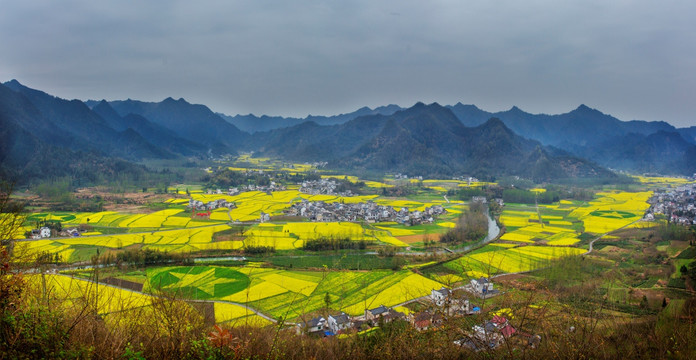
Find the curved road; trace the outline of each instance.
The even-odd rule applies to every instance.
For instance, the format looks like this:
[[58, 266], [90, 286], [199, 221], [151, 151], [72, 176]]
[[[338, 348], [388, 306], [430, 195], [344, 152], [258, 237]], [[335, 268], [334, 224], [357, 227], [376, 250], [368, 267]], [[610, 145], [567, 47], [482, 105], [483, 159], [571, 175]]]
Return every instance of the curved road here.
[[602, 234], [598, 236], [590, 242], [588, 251], [585, 253], [583, 253], [583, 255], [587, 255], [591, 253], [593, 250], [593, 244], [598, 240], [611, 233], [625, 228], [634, 224], [642, 221], [642, 219], [640, 219], [635, 221], [606, 233]]

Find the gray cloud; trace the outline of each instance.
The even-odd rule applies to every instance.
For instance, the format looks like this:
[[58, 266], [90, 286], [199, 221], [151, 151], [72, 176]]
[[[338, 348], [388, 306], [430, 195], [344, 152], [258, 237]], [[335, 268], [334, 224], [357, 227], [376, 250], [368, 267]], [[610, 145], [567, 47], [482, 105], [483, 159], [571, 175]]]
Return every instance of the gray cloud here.
[[696, 12], [696, 3], [689, 1], [484, 1], [262, 1], [21, 1], [0, 0], [0, 46], [0, 80], [13, 79], [62, 97], [122, 99], [127, 97], [155, 101], [171, 96], [205, 104], [220, 112], [291, 115], [328, 114], [351, 111], [363, 105], [376, 106], [392, 103], [408, 106], [415, 102], [473, 103], [492, 112], [516, 105], [530, 112], [561, 113], [584, 103], [625, 120], [634, 119], [665, 120], [679, 126], [696, 125], [696, 73], [696, 24], [688, 17]]

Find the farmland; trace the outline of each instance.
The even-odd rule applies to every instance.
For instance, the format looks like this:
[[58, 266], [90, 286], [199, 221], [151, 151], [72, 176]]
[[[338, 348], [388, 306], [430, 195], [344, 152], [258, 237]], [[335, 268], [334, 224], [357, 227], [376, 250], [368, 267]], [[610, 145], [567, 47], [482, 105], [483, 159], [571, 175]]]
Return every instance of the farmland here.
[[627, 192], [614, 191], [612, 192], [599, 192], [594, 200], [584, 203], [565, 201], [561, 200], [558, 204], [534, 206], [521, 204], [508, 204], [499, 219], [509, 231], [502, 236], [500, 240], [519, 243], [538, 243], [556, 246], [563, 246], [574, 245], [581, 240], [577, 237], [584, 232], [598, 235], [611, 232], [630, 225], [642, 219], [644, 213], [650, 205], [646, 202], [652, 196], [652, 192]]
[[[43, 276], [33, 275], [28, 278], [29, 292], [44, 292], [49, 293], [56, 303], [63, 307], [62, 311], [79, 311], [83, 308], [91, 308], [107, 322], [116, 325], [130, 322], [143, 323], [156, 320], [150, 318], [156, 317], [158, 297], [147, 294], [106, 285], [98, 285], [91, 281], [58, 275], [47, 275]], [[214, 308], [215, 321], [219, 323], [240, 324], [256, 326], [264, 326], [270, 324], [271, 322], [259, 316], [254, 312], [244, 307], [235, 304], [215, 303]], [[191, 303], [188, 311], [195, 311]]]
[[285, 317], [295, 319], [304, 314], [320, 310], [326, 306], [325, 299], [327, 293], [331, 299], [330, 307], [335, 310], [341, 310], [352, 315], [359, 315], [366, 309], [381, 305], [392, 306], [419, 297], [429, 295], [431, 290], [441, 288], [442, 284], [406, 270], [398, 271], [379, 270], [366, 272], [348, 271], [291, 271], [268, 268], [244, 267], [214, 267], [176, 267], [154, 268], [148, 270], [147, 290], [157, 289], [184, 295], [188, 298], [215, 300], [247, 305], [275, 318]]
[[[183, 205], [186, 199], [171, 198], [164, 202], [165, 209], [149, 213], [131, 214], [109, 211], [87, 213], [49, 212], [34, 213], [27, 217], [28, 224], [44, 221], [60, 221], [64, 227], [87, 226], [92, 230], [84, 232], [80, 238], [63, 238], [18, 242], [18, 253], [24, 256], [41, 253], [57, 254], [63, 262], [77, 262], [89, 260], [97, 251], [116, 251], [135, 247], [175, 253], [189, 253], [238, 250], [247, 247], [271, 247], [279, 251], [301, 249], [305, 241], [320, 238], [347, 238], [357, 241], [361, 240], [405, 248], [409, 245], [400, 240], [400, 236], [441, 232], [454, 225], [450, 220], [460, 212], [461, 205], [447, 204], [448, 214], [430, 228], [418, 227], [407, 228], [402, 225], [388, 224], [376, 227], [346, 222], [318, 223], [300, 222], [277, 222], [247, 226], [241, 235], [229, 241], [217, 241], [214, 234], [230, 229], [228, 222], [257, 222], [262, 213], [281, 218], [288, 206], [303, 200], [333, 203], [352, 203], [372, 201], [382, 205], [421, 211], [425, 208], [439, 203], [387, 198], [380, 198], [376, 195], [346, 197], [329, 195], [311, 195], [292, 190], [272, 192], [249, 191], [233, 196], [221, 194], [206, 194], [199, 190], [189, 190], [191, 199], [206, 202], [223, 199], [237, 205], [232, 209], [222, 208], [213, 210], [207, 218], [192, 216]], [[171, 188], [179, 194], [187, 192], [178, 188]]]
[[[454, 180], [395, 180], [389, 177], [366, 180], [353, 176], [320, 173], [322, 177], [364, 184], [365, 193], [357, 196], [313, 195], [298, 191], [298, 186], [289, 184], [284, 191], [247, 191], [234, 195], [205, 190], [199, 185], [176, 185], [170, 188], [174, 195], [151, 207], [135, 213], [115, 210], [95, 212], [36, 212], [28, 215], [27, 222], [59, 221], [65, 226], [87, 227], [80, 237], [63, 237], [17, 242], [15, 254], [57, 254], [62, 263], [90, 262], [97, 253], [111, 254], [130, 249], [148, 250], [193, 256], [241, 255], [246, 249], [274, 249], [270, 255], [250, 255], [245, 261], [196, 259], [209, 265], [147, 266], [135, 275], [116, 271], [110, 277], [135, 283], [144, 293], [104, 286], [112, 291], [103, 298], [104, 315], [117, 311], [106, 299], [132, 299], [133, 308], [146, 309], [153, 299], [164, 294], [206, 305], [217, 323], [257, 325], [270, 324], [269, 320], [256, 315], [256, 311], [273, 319], [299, 320], [306, 315], [338, 310], [355, 316], [380, 305], [393, 306], [424, 296], [443, 286], [455, 287], [467, 283], [469, 279], [511, 273], [540, 271], [558, 262], [587, 252], [587, 239], [634, 225], [644, 214], [651, 191], [631, 192], [605, 189], [586, 201], [566, 199], [550, 204], [530, 204], [508, 203], [501, 210], [499, 220], [506, 232], [495, 241], [459, 255], [427, 254], [426, 241], [435, 242], [441, 234], [457, 226], [461, 213], [468, 210], [468, 204], [451, 199], [452, 192], [462, 188], [483, 189], [497, 184]], [[414, 225], [392, 222], [314, 222], [286, 214], [285, 209], [303, 200], [332, 204], [369, 203], [420, 212], [435, 205], [442, 205], [447, 211], [433, 222]], [[247, 165], [231, 166], [236, 171], [282, 171], [296, 174], [314, 171], [311, 166], [298, 164], [280, 166], [267, 159], [243, 158]], [[345, 239], [367, 243], [368, 249], [359, 251], [316, 252], [305, 249], [305, 243], [320, 239]], [[204, 214], [193, 214], [185, 207], [190, 199], [207, 203], [221, 199], [233, 204], [231, 209], [219, 208]], [[49, 283], [57, 283], [65, 294], [83, 292], [92, 282], [53, 275]], [[380, 194], [401, 186], [413, 186], [412, 193], [405, 196], [387, 196]], [[270, 222], [258, 222], [262, 214], [270, 214]], [[536, 194], [544, 194], [546, 189], [539, 187], [529, 190]], [[381, 249], [392, 249], [392, 255], [382, 255]]]
[[229, 225], [215, 225], [198, 228], [189, 228], [125, 234], [88, 236], [73, 238], [65, 238], [24, 241], [18, 241], [15, 245], [15, 254], [20, 257], [29, 257], [33, 254], [46, 252], [52, 254], [58, 254], [64, 262], [76, 262], [89, 260], [99, 248], [103, 251], [116, 251], [134, 246], [144, 249], [151, 249], [164, 252], [194, 252], [206, 250], [229, 250], [241, 248], [242, 243], [237, 241], [211, 242], [215, 233], [230, 229]]

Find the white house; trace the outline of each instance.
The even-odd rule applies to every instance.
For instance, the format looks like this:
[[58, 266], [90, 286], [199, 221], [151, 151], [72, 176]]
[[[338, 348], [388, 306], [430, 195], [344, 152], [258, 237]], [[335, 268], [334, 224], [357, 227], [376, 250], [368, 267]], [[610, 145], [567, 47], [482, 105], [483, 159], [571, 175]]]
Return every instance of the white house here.
[[338, 334], [342, 330], [350, 328], [352, 324], [351, 318], [346, 314], [342, 312], [342, 313], [335, 315], [330, 315], [328, 320], [328, 324], [329, 328], [334, 334]]
[[314, 333], [318, 332], [323, 331], [326, 326], [327, 322], [325, 318], [320, 316], [312, 319], [304, 323], [298, 323], [298, 334], [303, 332], [308, 333]]
[[488, 278], [482, 277], [478, 279], [472, 279], [470, 283], [472, 288], [476, 293], [481, 294], [485, 294], [493, 290], [493, 284]]
[[40, 234], [41, 238], [49, 238], [51, 235], [51, 229], [47, 227], [44, 227], [40, 228]]
[[270, 221], [270, 215], [266, 213], [262, 212], [261, 213], [260, 218], [260, 222], [262, 223]]
[[365, 319], [368, 320], [373, 320], [377, 319], [381, 316], [385, 316], [390, 313], [389, 312], [389, 308], [383, 305], [380, 305], [379, 307], [372, 309], [366, 309], [365, 312]]
[[436, 305], [441, 306], [445, 304], [445, 303], [448, 299], [451, 293], [451, 292], [448, 288], [442, 287], [441, 289], [437, 290], [433, 289], [431, 292], [431, 299]]

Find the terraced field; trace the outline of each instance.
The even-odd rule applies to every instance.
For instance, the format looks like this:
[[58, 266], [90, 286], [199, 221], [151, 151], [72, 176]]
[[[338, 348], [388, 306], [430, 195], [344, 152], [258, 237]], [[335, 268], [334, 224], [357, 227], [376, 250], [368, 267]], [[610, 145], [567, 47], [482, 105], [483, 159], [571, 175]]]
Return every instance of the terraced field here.
[[224, 249], [240, 249], [243, 245], [241, 241], [230, 241], [212, 242], [214, 233], [230, 229], [229, 225], [215, 225], [215, 226], [146, 232], [110, 235], [85, 236], [74, 238], [66, 238], [18, 241], [15, 244], [14, 254], [19, 257], [28, 257], [34, 254], [45, 252], [53, 254], [59, 254], [65, 262], [75, 262], [89, 260], [95, 254], [97, 249], [106, 250], [118, 250], [137, 245], [145, 249], [172, 252], [195, 252], [203, 250]]
[[524, 272], [542, 268], [548, 265], [550, 260], [558, 259], [563, 257], [579, 255], [587, 251], [583, 249], [570, 247], [540, 246], [534, 245], [510, 247], [502, 247], [495, 244], [489, 244], [458, 259], [453, 260], [445, 264], [446, 267], [458, 274], [465, 274], [469, 277], [475, 278], [483, 275], [487, 276], [504, 273], [509, 273]]
[[[500, 218], [501, 222], [507, 227], [508, 231], [502, 236], [500, 240], [518, 243], [539, 243], [555, 246], [568, 246], [576, 244], [580, 241], [578, 237], [582, 232], [601, 234], [613, 231], [640, 220], [648, 206], [647, 200], [652, 196], [651, 192], [603, 192], [597, 194], [597, 199], [586, 203], [571, 202], [562, 200], [558, 204], [548, 205], [539, 205], [539, 213], [533, 205], [507, 205]], [[541, 223], [539, 218], [541, 213]]]
[[407, 270], [399, 271], [379, 271], [361, 272], [351, 271], [329, 272], [307, 271], [289, 271], [265, 268], [245, 267], [222, 268], [218, 267], [167, 267], [148, 270], [148, 282], [147, 289], [152, 290], [156, 288], [175, 292], [191, 298], [226, 301], [241, 304], [245, 304], [275, 318], [286, 317], [293, 319], [303, 314], [319, 310], [325, 306], [325, 299], [327, 292], [331, 300], [331, 309], [341, 310], [353, 315], [362, 314], [366, 308], [373, 308], [381, 305], [392, 306], [419, 297], [427, 295], [434, 289], [439, 289], [444, 285]]

